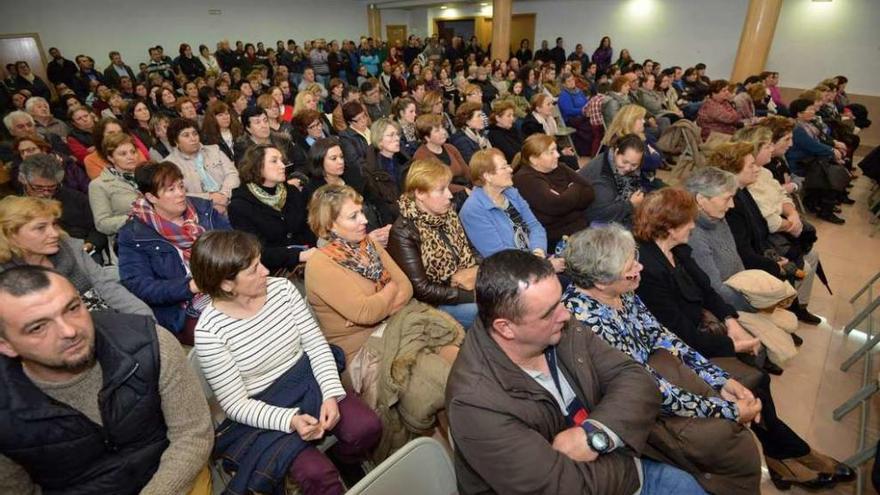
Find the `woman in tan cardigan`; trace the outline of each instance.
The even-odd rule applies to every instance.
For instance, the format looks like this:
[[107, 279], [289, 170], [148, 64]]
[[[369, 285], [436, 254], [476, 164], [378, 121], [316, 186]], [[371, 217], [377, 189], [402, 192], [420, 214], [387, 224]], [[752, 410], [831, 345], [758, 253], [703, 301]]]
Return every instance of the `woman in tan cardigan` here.
[[[405, 306], [413, 296], [412, 284], [386, 250], [366, 236], [366, 220], [361, 209], [362, 197], [348, 186], [327, 185], [315, 192], [309, 207], [309, 225], [319, 238], [330, 239], [330, 243], [317, 251], [306, 264], [305, 280], [308, 300], [315, 312], [323, 331], [329, 342], [342, 348], [349, 363], [378, 325]], [[457, 348], [441, 350], [448, 356], [450, 364], [457, 353]]]
[[343, 383], [361, 395], [367, 404], [379, 412], [384, 425], [383, 438], [376, 452], [379, 460], [410, 439], [432, 429], [443, 410], [446, 379], [462, 339], [461, 327], [450, 317], [430, 306], [412, 300], [413, 290], [410, 281], [384, 249], [367, 235], [361, 196], [349, 186], [324, 185], [314, 193], [309, 206], [309, 224], [317, 236], [330, 241], [310, 257], [306, 265], [305, 282], [308, 300], [329, 343], [341, 347], [346, 355], [347, 368], [342, 375]]

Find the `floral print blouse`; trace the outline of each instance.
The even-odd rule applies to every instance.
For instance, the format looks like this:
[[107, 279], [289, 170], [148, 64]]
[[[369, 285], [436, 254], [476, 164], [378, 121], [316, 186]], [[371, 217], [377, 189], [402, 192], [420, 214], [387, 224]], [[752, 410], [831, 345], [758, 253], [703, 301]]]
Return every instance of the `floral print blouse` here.
[[658, 383], [663, 400], [661, 407], [664, 414], [691, 417], [716, 417], [737, 420], [738, 410], [735, 404], [720, 397], [707, 397], [692, 393], [669, 382], [646, 362], [654, 350], [664, 349], [679, 359], [715, 390], [720, 390], [729, 378], [729, 374], [709, 361], [662, 326], [633, 292], [622, 295], [623, 308], [619, 311], [603, 304], [580, 291], [572, 283], [565, 291], [562, 299], [565, 306], [575, 317], [608, 343], [645, 367]]

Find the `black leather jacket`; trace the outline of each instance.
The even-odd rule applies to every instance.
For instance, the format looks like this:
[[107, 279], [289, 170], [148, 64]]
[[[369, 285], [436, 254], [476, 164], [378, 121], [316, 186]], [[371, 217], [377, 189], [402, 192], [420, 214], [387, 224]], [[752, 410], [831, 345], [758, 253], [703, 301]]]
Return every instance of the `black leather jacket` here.
[[418, 300], [433, 305], [453, 305], [474, 302], [474, 293], [453, 287], [449, 283], [445, 284], [435, 283], [428, 279], [421, 257], [421, 237], [415, 223], [401, 216], [394, 223], [389, 234], [387, 251], [404, 272], [412, 283], [414, 297]]

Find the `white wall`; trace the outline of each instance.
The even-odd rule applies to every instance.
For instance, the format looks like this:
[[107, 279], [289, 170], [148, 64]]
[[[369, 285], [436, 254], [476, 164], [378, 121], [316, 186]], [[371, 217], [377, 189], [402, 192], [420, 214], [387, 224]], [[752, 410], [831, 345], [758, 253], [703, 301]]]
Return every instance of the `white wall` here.
[[409, 32], [409, 26], [411, 25], [410, 16], [410, 11], [403, 9], [385, 9], [380, 12], [382, 26], [383, 26], [382, 38], [384, 39], [387, 33], [384, 27], [388, 25], [406, 25]]
[[[514, 1], [512, 13], [536, 13], [536, 45], [540, 47], [540, 41], [546, 39], [552, 48], [556, 37], [561, 36], [565, 39], [566, 51], [572, 51], [577, 43], [584, 43], [585, 51], [592, 53], [603, 35], [611, 36], [616, 58], [619, 49], [628, 48], [635, 59], [640, 62], [647, 58], [658, 60], [664, 65], [692, 65], [700, 61], [708, 64], [710, 76], [729, 77], [747, 6], [748, 0], [588, 0], [525, 1]], [[424, 29], [428, 32], [433, 29], [433, 18], [437, 18], [492, 14], [492, 6], [465, 5], [450, 7], [442, 11], [439, 7], [427, 9]], [[412, 23], [421, 22], [417, 16], [411, 16]]]
[[880, 20], [880, 0], [834, 0], [830, 2], [814, 2], [810, 0], [785, 0], [776, 31], [773, 45], [767, 63], [768, 70], [779, 71], [782, 86], [806, 88], [814, 86], [821, 79], [839, 74], [847, 75], [849, 82], [847, 91], [851, 93], [880, 96], [880, 32], [877, 27]]
[[[125, 61], [136, 69], [138, 63], [148, 58], [147, 47], [159, 43], [171, 57], [177, 56], [177, 46], [183, 41], [193, 45], [194, 51], [201, 42], [213, 49], [217, 40], [263, 41], [267, 47], [274, 47], [276, 40], [292, 38], [298, 42], [319, 37], [356, 39], [367, 32], [366, 8], [363, 3], [350, 0], [303, 1], [299, 0], [256, 0], [252, 1], [230, 0], [115, 0], [110, 2], [56, 0], [1, 0], [0, 33], [38, 32], [45, 50], [55, 45], [71, 60], [78, 52], [91, 55], [102, 70], [108, 63], [107, 54], [112, 48], [120, 51]], [[221, 9], [222, 15], [209, 15], [209, 9]]]
[[[557, 35], [565, 38], [566, 51], [572, 51], [576, 43], [583, 43], [587, 52], [592, 53], [603, 35], [611, 36], [616, 58], [620, 48], [628, 48], [637, 62], [649, 58], [658, 60], [665, 66], [678, 65], [686, 67], [701, 62], [708, 64], [708, 75], [724, 79], [730, 76], [748, 5], [748, 0], [515, 0], [512, 13], [536, 13], [536, 42], [547, 39], [552, 47]], [[880, 17], [880, 0], [834, 0], [830, 2], [815, 2], [811, 0], [785, 0], [766, 69], [780, 71], [783, 86], [811, 87], [822, 78], [840, 73], [850, 77], [849, 92], [856, 94], [880, 95], [880, 35], [876, 29]], [[409, 31], [420, 35], [431, 33], [434, 18], [479, 15], [491, 15], [491, 8], [477, 5], [450, 5], [449, 9], [425, 8], [411, 10]]]

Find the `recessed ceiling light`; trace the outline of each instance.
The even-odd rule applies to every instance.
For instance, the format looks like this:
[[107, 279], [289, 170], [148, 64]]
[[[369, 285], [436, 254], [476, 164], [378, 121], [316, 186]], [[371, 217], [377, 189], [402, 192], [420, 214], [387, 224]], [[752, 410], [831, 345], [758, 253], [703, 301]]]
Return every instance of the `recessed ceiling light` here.
[[448, 7], [444, 5], [439, 8], [442, 10], [446, 10]]

